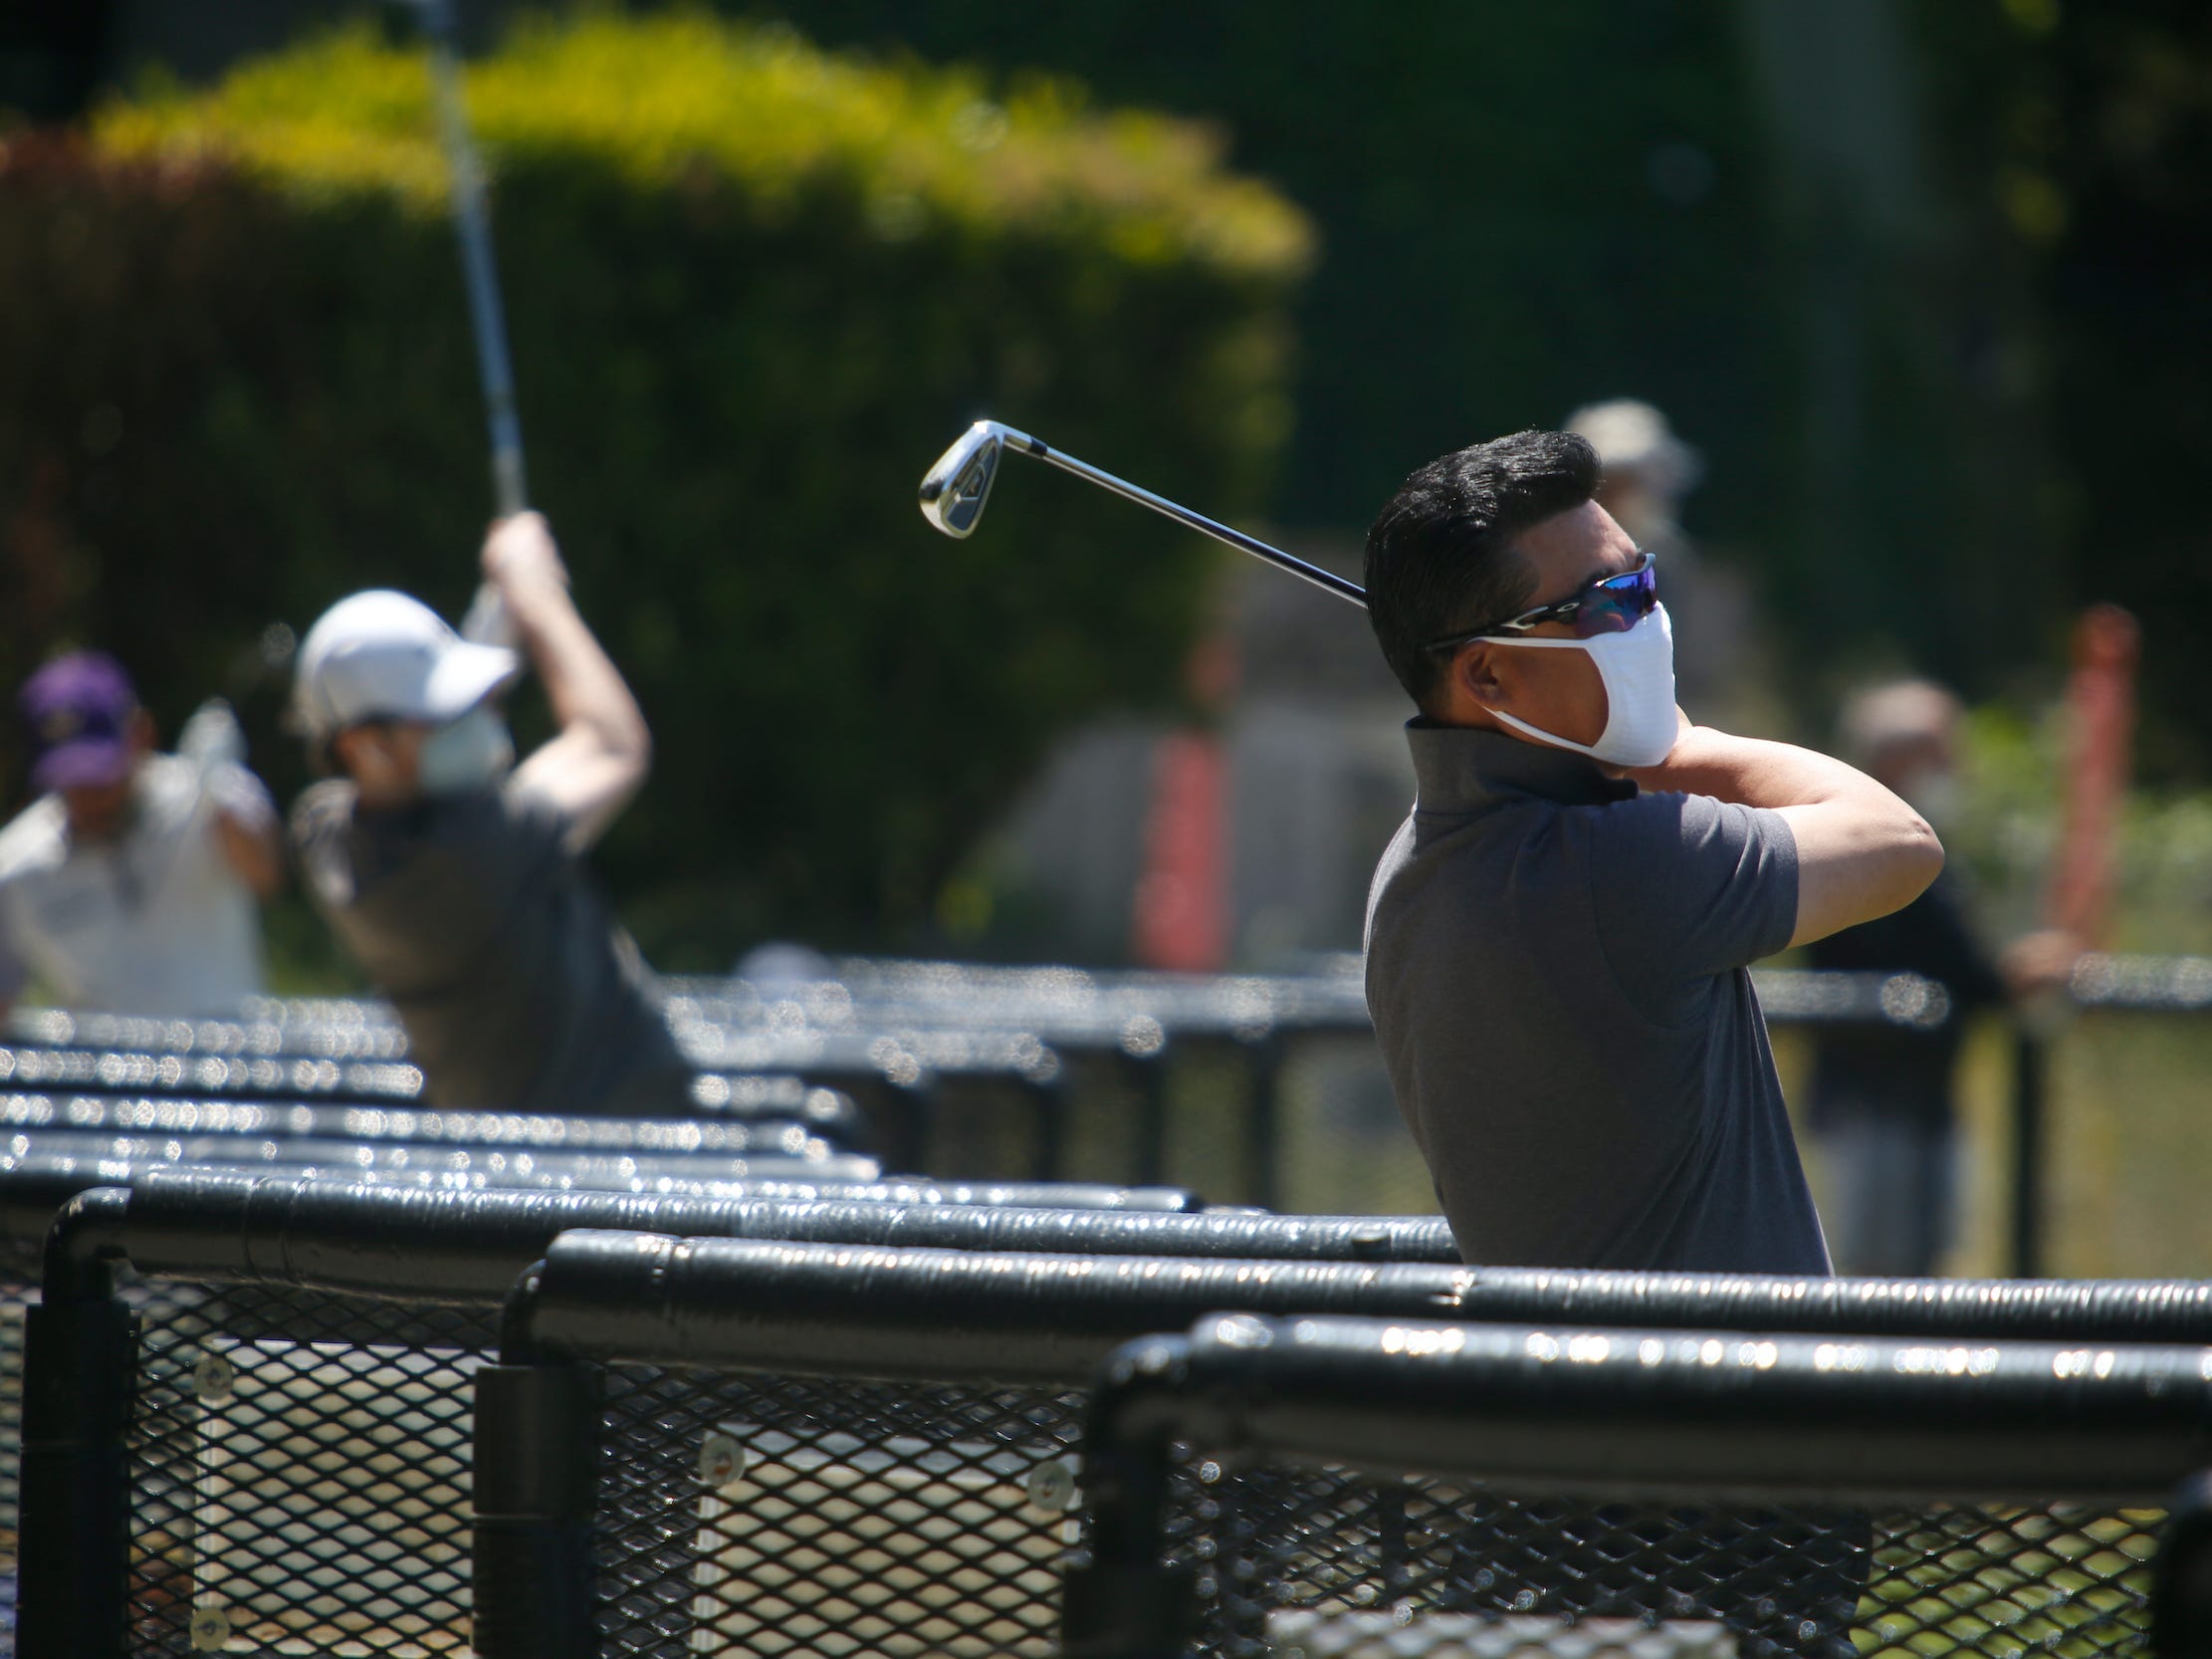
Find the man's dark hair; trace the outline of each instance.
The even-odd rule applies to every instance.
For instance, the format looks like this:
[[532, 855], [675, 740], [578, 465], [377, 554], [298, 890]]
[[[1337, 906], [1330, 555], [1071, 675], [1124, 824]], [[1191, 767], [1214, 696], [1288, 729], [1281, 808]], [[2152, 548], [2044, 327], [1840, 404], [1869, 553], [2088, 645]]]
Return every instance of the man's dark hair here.
[[1412, 473], [1374, 521], [1366, 539], [1365, 578], [1369, 618], [1391, 669], [1417, 703], [1426, 706], [1448, 656], [1423, 648], [1430, 641], [1506, 618], [1529, 604], [1536, 582], [1511, 543], [1522, 531], [1593, 499], [1600, 477], [1600, 460], [1589, 441], [1573, 433], [1527, 430], [1446, 454]]

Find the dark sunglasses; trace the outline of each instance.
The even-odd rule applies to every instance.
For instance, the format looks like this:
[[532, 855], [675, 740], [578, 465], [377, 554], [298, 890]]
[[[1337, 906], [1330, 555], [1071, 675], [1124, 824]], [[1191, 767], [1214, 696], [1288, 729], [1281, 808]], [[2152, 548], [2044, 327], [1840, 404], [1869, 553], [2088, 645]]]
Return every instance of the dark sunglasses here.
[[1523, 633], [1545, 622], [1569, 623], [1574, 638], [1587, 639], [1602, 634], [1628, 631], [1658, 603], [1657, 579], [1653, 555], [1645, 553], [1634, 571], [1594, 581], [1568, 598], [1429, 642], [1426, 650], [1448, 650], [1485, 636]]

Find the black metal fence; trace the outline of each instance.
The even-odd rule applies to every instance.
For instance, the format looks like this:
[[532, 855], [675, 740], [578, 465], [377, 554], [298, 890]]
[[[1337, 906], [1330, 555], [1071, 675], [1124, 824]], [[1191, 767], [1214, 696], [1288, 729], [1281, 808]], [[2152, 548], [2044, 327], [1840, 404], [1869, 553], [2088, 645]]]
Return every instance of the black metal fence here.
[[[1365, 1009], [1333, 982], [1053, 983], [930, 978], [928, 995], [885, 964], [843, 1016], [819, 986], [810, 1029], [779, 1006], [694, 1008], [699, 1026], [815, 1061], [796, 1077], [728, 1077], [721, 1115], [670, 1125], [424, 1111], [405, 1094], [359, 1101], [360, 1066], [405, 1070], [403, 1040], [370, 1009], [295, 1008], [255, 1026], [77, 1030], [2, 1053], [23, 1092], [0, 1099], [0, 1230], [22, 1264], [58, 1203], [99, 1184], [53, 1257], [26, 1393], [24, 1652], [434, 1654], [469, 1640], [472, 1573], [484, 1587], [483, 1653], [1056, 1652], [1058, 1565], [1075, 1539], [1072, 1464], [1090, 1368], [1114, 1342], [1221, 1309], [1393, 1316], [1402, 1330], [1512, 1321], [1522, 1341], [1662, 1344], [1646, 1368], [1690, 1374], [1666, 1329], [1764, 1373], [1770, 1332], [1816, 1332], [1835, 1352], [1979, 1378], [1983, 1354], [2038, 1340], [2095, 1395], [2148, 1343], [2212, 1344], [2212, 1286], [1750, 1283], [1456, 1269], [1440, 1222], [1140, 1213], [1195, 1209], [1189, 1193], [1047, 1186], [971, 1191], [866, 1182], [878, 1165], [838, 1150], [861, 1117], [822, 1081], [844, 1066], [913, 1108], [867, 1115], [920, 1147], [947, 1147], [964, 1086], [1010, 1101], [1037, 1166], [1064, 1167], [1083, 1118], [1062, 1086], [1074, 1066], [1104, 1066], [1121, 1086], [1138, 1169], [1166, 1166], [1169, 1057], [1212, 1044], [1250, 1071], [1229, 1167], [1262, 1191], [1275, 1164], [1275, 1080], [1292, 1040], [1365, 1034]], [[2158, 1493], [2102, 1514], [2071, 1487], [1914, 1486], [1912, 1515], [1835, 1514], [1849, 1483], [1807, 1476], [1817, 1526], [1780, 1499], [1729, 1510], [1706, 1471], [1662, 1495], [1583, 1492], [1564, 1464], [1531, 1494], [1453, 1464], [1392, 1472], [1249, 1470], [1204, 1455], [1174, 1465], [1162, 1560], [1189, 1570], [1181, 1605], [1207, 1650], [1455, 1654], [1632, 1617], [1645, 1636], [1704, 1622], [1743, 1652], [1947, 1651], [2101, 1654], [2138, 1640]], [[1928, 981], [1853, 976], [1763, 986], [1773, 1020], [1941, 1023], [1948, 1001]], [[161, 1176], [150, 1166], [202, 1158], [275, 1170], [346, 1169], [361, 1186]], [[2191, 981], [2135, 975], [2080, 994], [2100, 1007], [2183, 1007]], [[11, 1376], [24, 1286], [0, 1287], [0, 1444], [13, 1439]], [[1828, 1559], [1825, 1600], [1740, 1594], [1811, 1554]], [[918, 1212], [923, 1197], [1104, 1210], [1102, 1214]], [[547, 1265], [515, 1299], [503, 1337], [496, 1304], [535, 1256]], [[1897, 1608], [1863, 1585], [1926, 1586]], [[469, 1525], [471, 1435], [484, 1445]], [[1806, 1383], [1839, 1412], [1856, 1396]]]
[[[913, 1229], [934, 1207], [957, 1206], [964, 1212], [1049, 1205], [1068, 1210], [1195, 1215], [1199, 1200], [1187, 1191], [1079, 1185], [837, 1182], [831, 1161], [805, 1166], [814, 1179], [770, 1181], [709, 1178], [731, 1167], [723, 1158], [641, 1160], [612, 1154], [477, 1153], [418, 1148], [439, 1169], [360, 1188], [58, 1156], [0, 1159], [0, 1584], [13, 1585], [26, 1305], [32, 1304], [47, 1231], [59, 1207], [93, 1187], [146, 1185], [161, 1193], [154, 1206], [210, 1207], [244, 1240], [343, 1238], [358, 1251], [383, 1236], [427, 1227], [452, 1250], [475, 1249], [488, 1266], [470, 1295], [489, 1307], [521, 1266], [564, 1225], [633, 1225], [741, 1233], [756, 1229], [828, 1237], [873, 1238], [868, 1229]], [[1449, 1254], [1449, 1240], [1439, 1223], [1416, 1223], [1408, 1230], [1364, 1222], [1351, 1229], [1381, 1256], [1408, 1248]], [[149, 1317], [190, 1319], [207, 1292], [131, 1282], [129, 1295]], [[471, 1226], [455, 1224], [452, 1205], [493, 1189], [467, 1210]], [[575, 1126], [592, 1134], [648, 1127], [594, 1122]], [[642, 1163], [689, 1172], [690, 1178], [636, 1173]], [[446, 1165], [471, 1158], [478, 1166], [457, 1173]], [[0, 1638], [11, 1620], [0, 1609]]]
[[[675, 984], [668, 1015], [707, 1091], [763, 1088], [766, 1075], [800, 1079], [846, 1092], [868, 1124], [867, 1140], [889, 1169], [1059, 1179], [1077, 1175], [1157, 1186], [1176, 1167], [1218, 1198], [1278, 1208], [1286, 1191], [1285, 1078], [1320, 1044], [1368, 1045], [1369, 1023], [1357, 965], [1293, 976], [1195, 976], [858, 960], [836, 964], [836, 979], [779, 986], [708, 979]], [[400, 1030], [382, 1005], [327, 999], [260, 1003], [242, 1020], [185, 1022], [59, 1014], [18, 1016], [19, 1056], [0, 1049], [0, 1083], [151, 1091], [243, 1097], [408, 1099], [420, 1087]], [[1912, 975], [1762, 974], [1768, 1018], [1778, 1026], [1876, 1022], [1929, 1028], [1952, 1016], [1944, 989]], [[1195, 1067], [1213, 1067], [1229, 1081], [1178, 1100], [1175, 1080]]]
[[[1821, 1421], [1832, 1461], [1864, 1438], [1900, 1468], [1981, 1412], [1991, 1367], [2102, 1401], [2094, 1445], [2065, 1411], [2022, 1405], [2004, 1484], [1938, 1494], [2081, 1499], [2087, 1471], [2134, 1509], [2083, 1518], [2086, 1535], [1992, 1509], [1953, 1532], [1942, 1519], [1882, 1538], [1898, 1583], [1928, 1580], [1935, 1601], [2004, 1580], [2025, 1606], [2120, 1607], [2114, 1618], [1991, 1619], [2004, 1638], [2064, 1629], [2082, 1652], [2123, 1651], [2140, 1622], [2137, 1580], [2167, 1485], [2212, 1452], [2204, 1351], [2107, 1346], [2110, 1337], [2206, 1330], [2203, 1287], [1920, 1286], [1232, 1264], [894, 1254], [569, 1233], [510, 1303], [500, 1365], [478, 1371], [478, 1652], [488, 1658], [696, 1653], [1049, 1654], [1057, 1650], [1054, 1595], [1083, 1492], [1070, 1467], [1091, 1355], [1115, 1333], [1202, 1305], [1397, 1313], [1417, 1346], [1482, 1340], [1496, 1327], [1435, 1318], [1546, 1306], [1573, 1321], [1506, 1339], [1563, 1362], [1762, 1375], [1804, 1349], [1809, 1395], [1792, 1425]], [[1426, 1578], [1457, 1572], [1474, 1586], [1464, 1610], [1538, 1613], [1540, 1619], [1734, 1617], [1742, 1651], [1845, 1653], [1874, 1540], [1840, 1460], [1813, 1466], [1814, 1509], [1694, 1520], [1672, 1505], [1572, 1507], [1584, 1471], [1636, 1483], [1608, 1451], [1642, 1432], [1650, 1391], [1583, 1388], [1564, 1434], [1591, 1437], [1588, 1455], [1550, 1468], [1541, 1443], [1493, 1474], [1536, 1474], [1541, 1492], [1370, 1480], [1346, 1470], [1236, 1469], [1217, 1456], [1177, 1458], [1146, 1566], [1182, 1588], [1183, 1634], [1209, 1653], [1316, 1651], [1269, 1625], [1275, 1611], [1334, 1609], [1365, 1637], [1329, 1651], [1380, 1654]], [[1913, 1421], [1856, 1408], [1853, 1379], [1877, 1371], [1928, 1383], [1948, 1404]], [[1716, 1456], [1697, 1494], [1724, 1491], [1743, 1465], [1724, 1456], [1763, 1407], [1731, 1397], [1704, 1420]], [[1112, 1571], [1080, 1580], [1101, 1618], [1131, 1603]], [[1417, 1446], [1450, 1407], [1410, 1397], [1406, 1445]], [[1641, 1329], [1630, 1341], [1583, 1324], [1603, 1311]], [[1399, 1398], [1378, 1385], [1360, 1403], [1387, 1422]], [[2148, 1379], [2123, 1398], [2105, 1386], [2115, 1371]], [[2102, 1602], [2074, 1581], [2084, 1569], [2111, 1591]], [[1769, 1453], [1791, 1439], [1779, 1430], [1752, 1437]], [[2033, 1346], [1999, 1331], [2066, 1335]], [[1760, 1332], [1822, 1331], [1798, 1344]], [[1793, 1569], [1824, 1561], [1809, 1590]], [[1937, 1489], [1951, 1463], [1919, 1471]], [[2041, 1489], [2064, 1466], [2074, 1484]]]
[[[1453, 1265], [1437, 1223], [1203, 1214], [980, 1212], [864, 1204], [743, 1205], [607, 1194], [440, 1194], [159, 1175], [75, 1199], [53, 1239], [31, 1334], [23, 1472], [22, 1653], [430, 1654], [474, 1641], [478, 1654], [1049, 1654], [1059, 1651], [1060, 1574], [1084, 1509], [1114, 1490], [1075, 1478], [1090, 1378], [1118, 1343], [1228, 1307], [1287, 1320], [1209, 1329], [1286, 1345], [1338, 1315], [1384, 1316], [1377, 1344], [1417, 1357], [1509, 1349], [1518, 1412], [1482, 1410], [1494, 1389], [1376, 1383], [1357, 1402], [1414, 1454], [1406, 1472], [1358, 1473], [1374, 1445], [1321, 1448], [1322, 1469], [1207, 1443], [1208, 1425], [1180, 1426], [1157, 1553], [1173, 1595], [1118, 1578], [1127, 1557], [1101, 1553], [1071, 1611], [1177, 1607], [1207, 1652], [1479, 1653], [1571, 1620], [1586, 1648], [1622, 1617], [1702, 1651], [1843, 1653], [1850, 1629], [1897, 1652], [2122, 1652], [2140, 1643], [2146, 1565], [2170, 1479], [2211, 1460], [2212, 1285], [1907, 1284], [1488, 1272]], [[1445, 1458], [1441, 1424], [1481, 1420], [1497, 1462]], [[1674, 1424], [1654, 1377], [1703, 1377], [1701, 1417]]]
[[[1153, 1337], [1124, 1348], [1104, 1369], [1081, 1457], [1090, 1550], [1068, 1579], [1065, 1651], [1075, 1659], [1161, 1659], [1193, 1650], [1425, 1656], [1544, 1650], [1572, 1625], [1608, 1650], [1771, 1655], [2145, 1653], [2164, 1504], [2212, 1455], [2212, 1387], [2204, 1348], [1698, 1333], [1237, 1315], [1204, 1320], [1189, 1338]], [[1209, 1492], [1197, 1547], [1186, 1516], [1192, 1460]], [[1330, 1516], [1321, 1538], [1292, 1517]]]
[[[79, 1203], [49, 1260], [46, 1298], [27, 1314], [36, 1354], [26, 1369], [26, 1577], [103, 1560], [86, 1539], [112, 1538], [113, 1516], [88, 1530], [66, 1518], [128, 1487], [131, 1623], [157, 1651], [192, 1637], [191, 1609], [220, 1594], [251, 1610], [264, 1582], [255, 1563], [279, 1546], [253, 1528], [275, 1526], [298, 1546], [267, 1586], [271, 1595], [303, 1594], [283, 1639], [334, 1654], [346, 1628], [373, 1626], [368, 1652], [399, 1652], [454, 1625], [439, 1609], [444, 1558], [425, 1539], [464, 1526], [468, 1377], [491, 1340], [497, 1304], [520, 1271], [564, 1228], [586, 1225], [827, 1239], [860, 1245], [893, 1238], [947, 1246], [1332, 1256], [1355, 1260], [1451, 1259], [1450, 1235], [1438, 1221], [1198, 1215], [1189, 1193], [1092, 1188], [873, 1188], [844, 1201], [766, 1202], [610, 1193], [401, 1193], [335, 1184], [152, 1171], [131, 1191], [106, 1190]], [[209, 1417], [208, 1405], [235, 1382], [243, 1427]], [[364, 1561], [399, 1558], [420, 1543], [430, 1555], [381, 1575], [356, 1571]], [[38, 1519], [37, 1468], [59, 1469], [47, 1496], [66, 1507]], [[57, 1611], [68, 1633], [44, 1651], [74, 1651], [86, 1627]], [[31, 1593], [24, 1651], [36, 1651], [40, 1601]], [[86, 1582], [80, 1574], [55, 1595], [75, 1607]], [[901, 1202], [912, 1197], [973, 1199], [968, 1205]], [[25, 1206], [7, 1207], [18, 1228], [34, 1226]], [[369, 1525], [394, 1529], [382, 1542], [363, 1541]], [[118, 1429], [133, 1449], [117, 1474]], [[67, 1559], [40, 1561], [38, 1538]], [[223, 1485], [252, 1471], [252, 1492]], [[1064, 1203], [1049, 1213], [1013, 1204]], [[211, 1459], [238, 1471], [217, 1479]]]
[[[847, 1091], [871, 1126], [874, 1149], [891, 1169], [1054, 1179], [1075, 1175], [1159, 1185], [1173, 1168], [1219, 1198], [1279, 1208], [1288, 1190], [1285, 1076], [1316, 1044], [1365, 1039], [1367, 1019], [1356, 961], [1301, 975], [1211, 977], [861, 960], [836, 963], [831, 980], [777, 986], [706, 979], [675, 984], [670, 1018], [696, 1061], [710, 1069], [783, 1073]], [[302, 1097], [343, 1089], [374, 1093], [410, 1087], [404, 1036], [381, 1005], [326, 999], [259, 1003], [241, 1021], [162, 1021], [62, 1014], [18, 1015], [14, 1023], [30, 1071], [46, 1091], [88, 1067], [105, 1070], [104, 1093], [139, 1077], [141, 1090]], [[1929, 1030], [1955, 1018], [1946, 988], [1912, 974], [1812, 974], [1766, 970], [1756, 976], [1770, 1025], [1804, 1029], [1869, 1021]], [[2009, 1243], [2013, 1272], [2033, 1278], [2046, 1260], [2050, 1040], [2040, 1029], [2021, 1028], [2014, 1041]], [[2069, 987], [2072, 1006], [2094, 1014], [2195, 1014], [2212, 1006], [2212, 959], [2094, 956], [2082, 960]], [[1225, 1064], [1233, 1105], [1173, 1099], [1178, 1061]]]

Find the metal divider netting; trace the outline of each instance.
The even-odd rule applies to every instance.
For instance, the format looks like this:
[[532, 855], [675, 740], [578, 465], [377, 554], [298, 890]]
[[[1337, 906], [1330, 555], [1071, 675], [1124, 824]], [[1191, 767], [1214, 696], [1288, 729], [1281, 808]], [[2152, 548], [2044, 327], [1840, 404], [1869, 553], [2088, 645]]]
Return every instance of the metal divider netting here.
[[1921, 1510], [1853, 1511], [1832, 1505], [1731, 1507], [1509, 1496], [1457, 1482], [1368, 1479], [1347, 1470], [1222, 1472], [1218, 1463], [1201, 1462], [1185, 1498], [1209, 1524], [1210, 1563], [1198, 1573], [1203, 1652], [1254, 1656], [1296, 1649], [1312, 1659], [1548, 1650], [1536, 1638], [1578, 1627], [1641, 1633], [1668, 1627], [1676, 1651], [1817, 1656], [2063, 1653], [2078, 1656], [2139, 1652], [2148, 1623], [2149, 1566], [2163, 1515], [2156, 1510], [1962, 1505]]
[[[1585, 1432], [1599, 1451], [1448, 1462], [1378, 1474], [1332, 1458], [1224, 1454], [1199, 1432], [1166, 1459], [1146, 1573], [1179, 1583], [1187, 1614], [1178, 1642], [1131, 1648], [1070, 1639], [1070, 1659], [1200, 1652], [1243, 1659], [1690, 1654], [2093, 1659], [2141, 1652], [2163, 1492], [2212, 1452], [2212, 1349], [2059, 1346], [2053, 1335], [2154, 1334], [2194, 1319], [2195, 1288], [1959, 1287], [1504, 1273], [1495, 1300], [1598, 1304], [1652, 1320], [1640, 1331], [1438, 1325], [1436, 1342], [1509, 1343], [1515, 1362], [1611, 1366], [1547, 1431], [1563, 1447]], [[1433, 1320], [1440, 1298], [1410, 1269], [969, 1256], [578, 1232], [558, 1239], [511, 1304], [501, 1361], [512, 1376], [603, 1370], [595, 1503], [539, 1519], [586, 1540], [596, 1567], [598, 1647], [586, 1650], [545, 1623], [482, 1640], [485, 1659], [577, 1654], [944, 1659], [1059, 1655], [1060, 1577], [1092, 1491], [1069, 1462], [1087, 1400], [1079, 1356], [1090, 1345], [1197, 1304], [1315, 1311], [1331, 1305]], [[1684, 1377], [1723, 1396], [1694, 1426], [1694, 1452], [1640, 1465], [1641, 1376]], [[1491, 1410], [1477, 1387], [1423, 1402], [1427, 1424]], [[1735, 1329], [1682, 1329], [1670, 1318], [1684, 1302]], [[1994, 1439], [1975, 1418], [1988, 1386], [2008, 1413]], [[1862, 1450], [1889, 1483], [1868, 1498], [1852, 1474]], [[1727, 1449], [1740, 1438], [1768, 1460], [1735, 1479]], [[1941, 1337], [1868, 1335], [1885, 1318]], [[1784, 1317], [1833, 1336], [1769, 1336]], [[1725, 1391], [1742, 1377], [1755, 1391], [1740, 1407]]]
[[[1191, 1573], [1201, 1615], [1192, 1650], [1236, 1659], [1394, 1659], [1661, 1652], [1753, 1656], [2102, 1655], [2140, 1653], [2160, 1512], [2064, 1505], [1854, 1511], [1835, 1505], [1737, 1507], [1526, 1497], [1434, 1479], [1373, 1479], [1348, 1470], [1237, 1469], [1195, 1455], [1176, 1470], [1166, 1559]], [[1077, 1539], [1075, 1462], [1084, 1401], [1077, 1393], [698, 1374], [622, 1365], [609, 1371], [598, 1531], [601, 1652], [625, 1657], [1051, 1659], [1059, 1653], [1060, 1571]]]
[[[2212, 1451], [2212, 1352], [2198, 1347], [2074, 1348], [2017, 1342], [1935, 1347], [1908, 1341], [1401, 1325], [1366, 1319], [1263, 1320], [1237, 1315], [1202, 1321], [1190, 1337], [1134, 1342], [1107, 1364], [1082, 1463], [1096, 1506], [1068, 1593], [1067, 1651], [1078, 1659], [1152, 1659], [1186, 1651], [1330, 1659], [1457, 1659], [1463, 1655], [1698, 1653], [1747, 1659], [2145, 1654], [2149, 1648], [2163, 1501]], [[1215, 1548], [1190, 1572], [1158, 1564], [1187, 1505], [1194, 1456]]]
[[[20, 1337], [26, 1304], [46, 1324], [31, 1331], [29, 1399], [44, 1403], [43, 1427], [24, 1418], [24, 1494], [44, 1499], [30, 1532], [45, 1561], [27, 1565], [42, 1615], [39, 1653], [81, 1659], [115, 1650], [105, 1613], [69, 1625], [70, 1609], [115, 1591], [123, 1652], [413, 1658], [459, 1651], [470, 1641], [474, 1383], [494, 1344], [499, 1303], [519, 1272], [571, 1223], [646, 1223], [716, 1233], [805, 1233], [860, 1242], [898, 1234], [978, 1246], [1006, 1239], [1125, 1252], [1177, 1237], [1198, 1254], [1268, 1243], [1290, 1255], [1422, 1259], [1448, 1253], [1448, 1234], [1431, 1221], [1197, 1215], [1180, 1191], [864, 1186], [848, 1201], [590, 1192], [422, 1192], [222, 1172], [160, 1170], [70, 1200], [49, 1242], [41, 1303], [19, 1282], [11, 1308]], [[701, 1524], [696, 1448], [672, 1475], [663, 1457], [677, 1400], [667, 1393], [627, 1395], [637, 1419], [614, 1468], [646, 1518], [671, 1479], [686, 1482], [678, 1522], [649, 1522], [629, 1570], [654, 1595], [653, 1552], [686, 1543]], [[102, 1465], [110, 1432], [116, 1462], [111, 1512]], [[1057, 1210], [997, 1202], [1058, 1196], [1079, 1207]], [[1452, 1282], [1450, 1267], [1422, 1267], [1432, 1293]], [[28, 1203], [9, 1211], [11, 1230], [28, 1227]], [[90, 1339], [111, 1325], [119, 1340], [111, 1350]], [[690, 1585], [670, 1605], [692, 1615]], [[17, 1463], [5, 1459], [12, 1502]]]
[[135, 1416], [129, 1439], [131, 1556], [127, 1608], [131, 1654], [294, 1654], [419, 1659], [464, 1651], [469, 1646], [471, 1378], [494, 1340], [490, 1309], [370, 1301], [257, 1286], [190, 1286], [168, 1282], [142, 1307]]
[[1081, 1399], [1066, 1393], [710, 1376], [623, 1365], [609, 1371], [598, 1536], [602, 1651], [627, 1656], [944, 1655], [948, 1659], [1045, 1659], [1057, 1651], [1058, 1566], [1073, 1539], [1073, 1455], [1080, 1430]]

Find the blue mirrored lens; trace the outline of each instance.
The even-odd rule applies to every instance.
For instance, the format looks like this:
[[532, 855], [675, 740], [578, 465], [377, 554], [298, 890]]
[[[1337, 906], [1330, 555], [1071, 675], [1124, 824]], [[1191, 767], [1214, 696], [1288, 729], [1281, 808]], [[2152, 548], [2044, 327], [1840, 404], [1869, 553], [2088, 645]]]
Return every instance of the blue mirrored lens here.
[[1658, 599], [1656, 567], [1648, 561], [1640, 570], [1607, 580], [1591, 588], [1569, 624], [1576, 638], [1589, 638], [1600, 634], [1627, 631], [1652, 610]]

